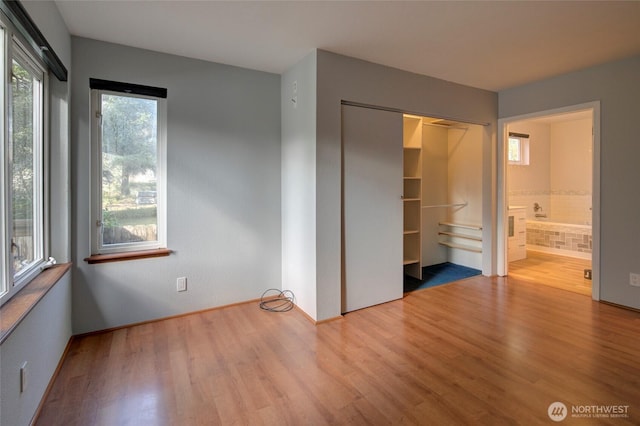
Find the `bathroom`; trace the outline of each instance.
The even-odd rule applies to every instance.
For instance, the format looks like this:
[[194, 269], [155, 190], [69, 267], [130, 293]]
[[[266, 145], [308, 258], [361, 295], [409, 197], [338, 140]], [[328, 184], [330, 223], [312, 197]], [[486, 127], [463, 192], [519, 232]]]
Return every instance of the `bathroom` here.
[[509, 135], [508, 149], [507, 190], [510, 216], [521, 214], [526, 222], [526, 237], [521, 240], [522, 256], [509, 256], [510, 270], [514, 269], [512, 262], [544, 254], [548, 260], [552, 255], [555, 263], [562, 263], [566, 258], [585, 260], [579, 267], [578, 283], [588, 277], [593, 247], [592, 236], [592, 182], [593, 159], [592, 110], [586, 110], [509, 123], [508, 129]]

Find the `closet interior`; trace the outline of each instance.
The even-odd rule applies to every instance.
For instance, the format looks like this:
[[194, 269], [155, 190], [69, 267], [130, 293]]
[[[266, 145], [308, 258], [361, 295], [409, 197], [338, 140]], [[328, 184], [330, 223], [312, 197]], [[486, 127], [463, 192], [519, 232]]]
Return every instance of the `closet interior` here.
[[482, 270], [482, 147], [484, 130], [482, 126], [449, 120], [405, 114], [403, 118], [403, 254], [405, 275], [421, 281], [429, 266], [449, 264]]

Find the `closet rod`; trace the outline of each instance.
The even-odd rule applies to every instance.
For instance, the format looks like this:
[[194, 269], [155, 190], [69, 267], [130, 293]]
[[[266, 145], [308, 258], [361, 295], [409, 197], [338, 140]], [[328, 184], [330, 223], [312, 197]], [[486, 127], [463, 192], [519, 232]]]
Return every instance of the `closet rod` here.
[[444, 204], [436, 205], [432, 205], [422, 206], [422, 208], [430, 208], [449, 207], [464, 207], [468, 205], [468, 202], [464, 202], [464, 203]]
[[433, 123], [422, 123], [423, 126], [430, 126], [443, 128], [454, 129], [468, 130], [468, 127], [457, 125], [448, 125]]

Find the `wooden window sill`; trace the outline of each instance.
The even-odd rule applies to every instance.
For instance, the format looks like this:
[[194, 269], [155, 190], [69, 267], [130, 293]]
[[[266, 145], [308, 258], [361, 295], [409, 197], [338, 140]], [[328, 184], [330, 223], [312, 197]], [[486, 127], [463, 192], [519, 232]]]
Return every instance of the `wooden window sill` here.
[[18, 325], [55, 284], [65, 275], [72, 265], [71, 263], [66, 263], [57, 265], [43, 271], [28, 283], [0, 308], [0, 344], [4, 342]]
[[84, 260], [90, 264], [94, 264], [103, 263], [124, 261], [148, 258], [169, 256], [172, 251], [166, 248], [159, 249], [145, 250], [107, 254], [94, 254], [84, 259]]

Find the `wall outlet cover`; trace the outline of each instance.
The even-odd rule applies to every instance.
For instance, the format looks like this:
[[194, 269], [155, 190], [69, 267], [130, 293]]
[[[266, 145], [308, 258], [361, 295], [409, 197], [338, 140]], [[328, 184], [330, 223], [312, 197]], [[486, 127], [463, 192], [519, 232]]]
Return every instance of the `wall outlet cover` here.
[[181, 277], [177, 278], [177, 290], [178, 292], [182, 292], [187, 290], [187, 278], [185, 277]]

